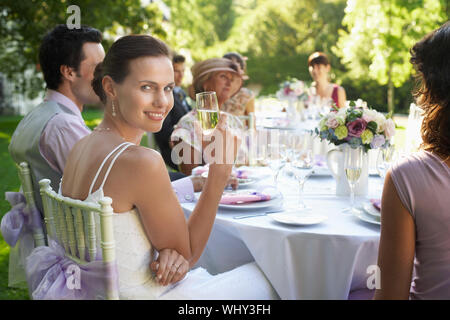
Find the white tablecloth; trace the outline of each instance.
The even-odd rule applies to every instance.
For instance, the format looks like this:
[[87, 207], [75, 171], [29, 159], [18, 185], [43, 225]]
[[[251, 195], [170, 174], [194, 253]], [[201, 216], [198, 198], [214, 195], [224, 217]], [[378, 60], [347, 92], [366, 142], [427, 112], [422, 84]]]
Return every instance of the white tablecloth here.
[[[320, 224], [308, 226], [292, 226], [279, 223], [271, 219], [270, 215], [241, 219], [234, 219], [235, 216], [267, 211], [271, 208], [240, 211], [219, 208], [214, 226], [206, 248], [197, 265], [206, 268], [210, 273], [214, 274], [230, 270], [245, 263], [255, 260], [282, 299], [347, 299], [350, 292], [359, 289], [367, 289], [367, 280], [373, 274], [367, 273], [367, 268], [372, 265], [376, 265], [380, 230], [380, 226], [361, 221], [355, 216], [342, 214], [341, 210], [349, 206], [349, 198], [334, 196], [335, 181], [329, 175], [319, 177], [312, 177], [305, 183], [305, 203], [312, 208], [312, 212], [327, 215], [328, 219]], [[356, 198], [357, 202], [361, 203], [371, 198], [380, 196], [381, 188], [381, 178], [369, 177], [369, 195], [364, 198]], [[194, 203], [184, 203], [183, 208], [187, 217], [191, 213], [195, 205]]]

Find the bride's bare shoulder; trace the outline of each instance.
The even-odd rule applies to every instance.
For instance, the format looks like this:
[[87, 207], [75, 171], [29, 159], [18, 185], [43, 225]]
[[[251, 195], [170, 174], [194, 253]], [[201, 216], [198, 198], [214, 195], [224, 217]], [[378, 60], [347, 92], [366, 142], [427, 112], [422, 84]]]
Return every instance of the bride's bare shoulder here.
[[140, 146], [131, 146], [124, 153], [123, 161], [125, 165], [131, 168], [136, 169], [136, 171], [147, 172], [150, 170], [153, 171], [159, 171], [163, 167], [165, 168], [164, 160], [160, 154], [156, 151], [152, 149]]

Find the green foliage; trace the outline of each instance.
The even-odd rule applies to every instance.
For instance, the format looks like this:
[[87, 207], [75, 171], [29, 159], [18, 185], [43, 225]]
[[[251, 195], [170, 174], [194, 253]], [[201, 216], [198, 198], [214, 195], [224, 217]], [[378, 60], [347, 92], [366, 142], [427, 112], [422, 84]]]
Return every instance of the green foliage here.
[[137, 33], [152, 33], [164, 39], [166, 35], [162, 27], [162, 14], [155, 3], [143, 7], [140, 0], [111, 0], [106, 2], [86, 0], [70, 1], [60, 0], [44, 1], [28, 0], [30, 1], [2, 0], [0, 7], [0, 54], [0, 70], [7, 75], [8, 79], [16, 84], [16, 90], [23, 93], [27, 92], [30, 98], [35, 97], [43, 88], [42, 76], [35, 67], [38, 62], [38, 50], [43, 36], [57, 24], [65, 24], [71, 14], [66, 11], [71, 4], [79, 5], [81, 13], [81, 24], [89, 25], [98, 29], [104, 33], [105, 40], [104, 45], [106, 50], [112, 42], [114, 37], [120, 34]]
[[339, 29], [339, 39], [332, 51], [342, 58], [342, 63], [348, 68], [347, 76], [352, 79], [371, 79], [382, 85], [392, 85], [396, 87], [400, 87], [411, 78], [412, 68], [409, 50], [424, 35], [440, 26], [447, 18], [443, 5], [445, 1], [435, 0], [412, 0], [406, 1], [394, 0], [354, 0], [348, 2], [345, 12], [345, 16], [342, 22], [346, 29]]

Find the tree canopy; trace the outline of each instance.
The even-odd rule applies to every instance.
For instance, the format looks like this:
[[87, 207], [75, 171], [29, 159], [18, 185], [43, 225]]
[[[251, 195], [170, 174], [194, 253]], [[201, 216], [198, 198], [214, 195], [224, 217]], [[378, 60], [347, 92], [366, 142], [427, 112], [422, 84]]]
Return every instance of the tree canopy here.
[[[43, 90], [42, 80], [35, 68], [40, 41], [47, 31], [59, 23], [65, 23], [68, 16], [67, 7], [73, 3], [81, 8], [81, 22], [97, 28], [104, 33], [106, 51], [114, 37], [128, 33], [150, 33], [166, 41], [173, 49], [187, 54], [187, 67], [202, 59], [221, 56], [226, 52], [235, 51], [248, 57], [248, 72], [250, 79], [247, 85], [259, 85], [262, 95], [274, 93], [278, 88], [278, 84], [289, 77], [311, 81], [307, 66], [307, 58], [313, 51], [323, 51], [329, 55], [332, 66], [331, 80], [344, 86], [349, 100], [362, 98], [381, 111], [386, 111], [387, 100], [398, 109], [405, 108], [412, 100], [412, 68], [409, 62], [409, 50], [413, 44], [430, 31], [438, 27], [449, 18], [449, 0], [330, 0], [164, 0], [165, 4], [170, 8], [170, 16], [165, 19], [156, 1], [144, 0], [111, 0], [107, 2], [86, 0], [74, 1], [59, 0], [47, 1], [31, 1], [3, 0], [0, 7], [0, 71], [18, 86], [18, 90], [32, 95]], [[391, 94], [396, 86], [396, 97]]]

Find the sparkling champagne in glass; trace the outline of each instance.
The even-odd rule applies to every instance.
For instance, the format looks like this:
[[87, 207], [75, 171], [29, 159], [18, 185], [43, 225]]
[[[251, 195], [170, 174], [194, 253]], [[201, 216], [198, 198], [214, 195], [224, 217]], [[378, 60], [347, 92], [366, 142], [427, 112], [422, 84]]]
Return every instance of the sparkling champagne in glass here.
[[355, 187], [360, 178], [362, 170], [363, 164], [363, 152], [364, 152], [362, 148], [356, 148], [348, 147], [344, 149], [344, 168], [346, 177], [350, 187], [351, 205], [350, 209], [344, 209], [343, 212], [348, 213], [358, 214], [362, 213], [354, 206], [354, 199]]
[[209, 92], [202, 92], [196, 94], [196, 105], [197, 117], [201, 125], [204, 134], [209, 134], [213, 131], [217, 124], [219, 119], [219, 110], [217, 98], [216, 94], [213, 90]]

